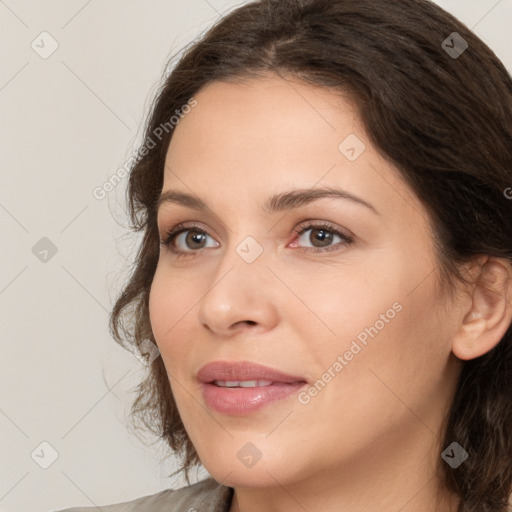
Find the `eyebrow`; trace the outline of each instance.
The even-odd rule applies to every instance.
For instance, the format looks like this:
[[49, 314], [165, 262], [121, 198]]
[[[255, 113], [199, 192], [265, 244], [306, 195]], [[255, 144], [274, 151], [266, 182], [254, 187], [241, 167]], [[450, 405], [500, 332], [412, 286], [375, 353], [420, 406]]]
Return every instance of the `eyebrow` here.
[[[320, 188], [296, 189], [277, 194], [269, 198], [263, 206], [264, 211], [269, 214], [296, 209], [319, 199], [326, 198], [332, 198], [348, 200], [356, 204], [362, 205], [371, 210], [377, 215], [381, 215], [372, 204], [342, 189], [331, 187], [324, 187]], [[207, 203], [198, 197], [185, 193], [171, 190], [162, 193], [156, 204], [157, 212], [163, 204], [173, 203], [188, 208], [203, 212], [209, 211], [210, 209]]]

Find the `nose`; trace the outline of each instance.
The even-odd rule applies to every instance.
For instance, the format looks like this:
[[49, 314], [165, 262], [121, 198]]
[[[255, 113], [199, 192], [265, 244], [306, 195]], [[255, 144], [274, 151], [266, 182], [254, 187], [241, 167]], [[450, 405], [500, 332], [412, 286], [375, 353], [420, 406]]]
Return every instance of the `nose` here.
[[249, 263], [243, 260], [234, 249], [228, 249], [213, 279], [210, 287], [203, 297], [199, 304], [198, 317], [199, 321], [204, 327], [220, 337], [232, 337], [241, 332], [263, 332], [273, 328], [277, 322], [276, 292], [278, 283], [272, 272], [267, 268], [262, 254], [256, 261]]

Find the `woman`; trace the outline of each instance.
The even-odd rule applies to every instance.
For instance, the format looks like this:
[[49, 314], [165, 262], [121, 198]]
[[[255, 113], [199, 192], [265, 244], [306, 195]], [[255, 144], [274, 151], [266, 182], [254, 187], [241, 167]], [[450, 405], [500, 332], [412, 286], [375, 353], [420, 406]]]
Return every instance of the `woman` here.
[[144, 234], [133, 275], [113, 309], [110, 329], [118, 342], [143, 348], [148, 341], [159, 350], [132, 410], [142, 423], [167, 442], [171, 453], [182, 455], [185, 473], [200, 461], [212, 477], [190, 486], [101, 508], [108, 512], [156, 510], [246, 512], [261, 511], [506, 512], [512, 482], [512, 79], [493, 52], [458, 20], [427, 0], [262, 0], [242, 6], [223, 18], [182, 56], [165, 81], [152, 110], [137, 163], [129, 174], [129, 206], [134, 228]]

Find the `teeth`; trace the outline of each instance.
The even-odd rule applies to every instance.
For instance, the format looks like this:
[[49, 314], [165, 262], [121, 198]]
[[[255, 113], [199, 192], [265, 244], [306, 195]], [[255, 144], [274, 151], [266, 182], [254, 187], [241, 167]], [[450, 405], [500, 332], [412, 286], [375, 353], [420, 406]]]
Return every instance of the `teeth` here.
[[256, 387], [264, 387], [272, 385], [272, 381], [266, 380], [239, 381], [223, 381], [217, 380], [213, 382], [216, 386], [225, 387], [243, 387], [247, 388]]

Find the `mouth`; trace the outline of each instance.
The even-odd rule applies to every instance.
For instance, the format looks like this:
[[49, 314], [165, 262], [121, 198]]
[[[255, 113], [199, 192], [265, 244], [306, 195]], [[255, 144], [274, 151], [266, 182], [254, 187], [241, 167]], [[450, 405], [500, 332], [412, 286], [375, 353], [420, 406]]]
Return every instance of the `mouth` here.
[[252, 388], [257, 387], [265, 387], [273, 385], [287, 385], [287, 383], [278, 381], [274, 382], [269, 380], [259, 380], [237, 381], [226, 381], [217, 380], [210, 383], [212, 384], [221, 387], [235, 388], [236, 387]]
[[304, 378], [284, 373], [276, 369], [258, 364], [245, 361], [239, 362], [215, 361], [202, 367], [196, 376], [201, 384], [203, 398], [207, 406], [211, 409], [224, 414], [239, 416], [253, 413], [271, 404], [295, 394], [308, 384]]

